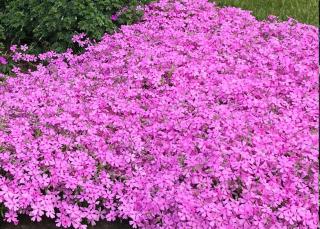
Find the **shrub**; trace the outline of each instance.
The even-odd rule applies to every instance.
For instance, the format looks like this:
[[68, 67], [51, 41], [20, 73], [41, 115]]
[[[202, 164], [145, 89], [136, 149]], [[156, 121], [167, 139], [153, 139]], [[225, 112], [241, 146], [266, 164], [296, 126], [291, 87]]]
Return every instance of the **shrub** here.
[[[136, 10], [137, 5], [149, 2], [149, 0], [71, 0], [45, 0], [41, 1], [37, 0], [5, 0], [0, 2], [0, 41], [7, 47], [12, 44], [29, 44], [30, 50], [36, 53], [48, 50], [65, 51], [71, 44], [71, 36], [77, 32], [83, 32], [92, 38], [99, 40], [104, 33], [113, 33], [117, 27], [123, 24], [131, 24], [139, 19], [142, 14], [142, 10]], [[123, 11], [118, 20], [112, 21], [111, 16], [122, 10]]]
[[[273, 228], [316, 228], [318, 224], [318, 120], [319, 114], [318, 47], [319, 49], [317, 27], [300, 24], [293, 20], [279, 23], [275, 17], [260, 23], [248, 12], [233, 8], [218, 9], [205, 0], [161, 0], [146, 7], [143, 23], [122, 27], [121, 32], [111, 35], [106, 34], [98, 44], [89, 46], [82, 55], [75, 55], [70, 52], [59, 54], [49, 53], [39, 56], [40, 60], [48, 57], [48, 66], [38, 65], [36, 71], [22, 72], [15, 68], [16, 77], [12, 77], [2, 84], [0, 92], [0, 203], [5, 207], [5, 221], [17, 223], [17, 214], [26, 214], [38, 222], [44, 215], [56, 219], [57, 226], [85, 228], [84, 223], [93, 223], [103, 218], [111, 221], [118, 217], [130, 219], [132, 225], [142, 228]], [[32, 61], [32, 56], [16, 55]]]

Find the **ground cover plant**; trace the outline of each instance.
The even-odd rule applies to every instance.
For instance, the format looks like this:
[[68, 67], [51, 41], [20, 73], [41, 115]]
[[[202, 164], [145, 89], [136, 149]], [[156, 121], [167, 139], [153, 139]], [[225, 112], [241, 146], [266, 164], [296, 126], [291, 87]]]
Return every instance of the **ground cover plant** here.
[[[6, 221], [17, 223], [17, 214], [25, 214], [38, 221], [45, 216], [54, 218], [60, 227], [86, 228], [86, 224], [93, 224], [100, 219], [114, 220], [118, 218], [129, 219], [133, 227], [150, 228], [316, 228], [318, 224], [318, 93], [318, 35], [316, 27], [299, 23], [292, 19], [282, 23], [272, 16], [266, 21], [257, 21], [249, 12], [235, 8], [218, 8], [204, 0], [161, 0], [146, 7], [143, 21], [138, 24], [123, 27], [119, 33], [104, 36], [101, 42], [88, 46], [83, 54], [75, 55], [70, 51], [60, 54], [49, 52], [38, 57], [22, 54], [26, 47], [12, 47], [17, 59], [33, 61], [37, 58], [49, 62], [27, 72], [15, 67], [15, 76], [2, 81], [0, 92], [0, 199]], [[80, 43], [86, 38], [79, 36], [72, 39]]]

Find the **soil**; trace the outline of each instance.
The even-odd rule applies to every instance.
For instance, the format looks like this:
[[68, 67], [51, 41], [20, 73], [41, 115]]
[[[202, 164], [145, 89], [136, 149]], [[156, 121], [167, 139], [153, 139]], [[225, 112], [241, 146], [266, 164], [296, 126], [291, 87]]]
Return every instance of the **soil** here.
[[[5, 223], [0, 221], [0, 228], [3, 229], [62, 229], [60, 228], [55, 226], [55, 222], [53, 220], [49, 219], [44, 219], [40, 222], [32, 222], [28, 217], [24, 216], [20, 217], [19, 218], [19, 223], [16, 227], [14, 224]], [[132, 229], [127, 221], [120, 221], [112, 222], [100, 221], [94, 226], [88, 226], [88, 229]]]

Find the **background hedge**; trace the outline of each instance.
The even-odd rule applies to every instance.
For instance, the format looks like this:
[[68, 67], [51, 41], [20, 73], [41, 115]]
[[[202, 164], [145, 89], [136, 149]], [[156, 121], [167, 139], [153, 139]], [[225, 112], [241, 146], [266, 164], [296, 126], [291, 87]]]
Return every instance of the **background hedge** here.
[[[136, 21], [142, 16], [143, 12], [135, 9], [137, 5], [149, 3], [151, 0], [53, 0], [0, 0], [0, 42], [3, 50], [7, 50], [11, 44], [29, 44], [31, 52], [36, 53], [50, 50], [63, 51], [68, 47], [72, 46], [71, 38], [74, 33], [79, 32], [84, 32], [91, 38], [98, 40], [105, 32], [110, 33], [114, 32], [116, 28], [123, 24], [131, 24]], [[111, 20], [111, 17], [125, 7], [129, 8], [116, 20]]]

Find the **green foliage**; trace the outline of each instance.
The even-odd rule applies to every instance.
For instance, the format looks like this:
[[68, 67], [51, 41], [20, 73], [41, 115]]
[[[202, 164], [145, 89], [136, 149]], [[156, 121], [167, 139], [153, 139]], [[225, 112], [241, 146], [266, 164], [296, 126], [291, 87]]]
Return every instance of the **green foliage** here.
[[[63, 51], [68, 47], [72, 47], [71, 38], [73, 34], [83, 32], [93, 39], [99, 40], [104, 33], [112, 33], [120, 26], [124, 24], [131, 24], [136, 21], [142, 16], [142, 12], [135, 9], [136, 5], [152, 2], [148, 0], [139, 1], [135, 0], [65, 0], [0, 0], [0, 43], [3, 43], [7, 48], [13, 44], [28, 44], [33, 53], [37, 53], [50, 50]], [[125, 7], [129, 8], [114, 22], [110, 17]]]
[[[0, 50], [6, 49], [12, 44], [29, 44], [32, 53], [37, 53], [49, 50], [63, 51], [68, 47], [72, 47], [71, 36], [76, 33], [84, 32], [91, 38], [98, 40], [105, 32], [112, 33], [120, 26], [124, 24], [131, 24], [137, 21], [142, 16], [142, 12], [134, 9], [139, 4], [146, 4], [153, 0], [65, 0], [0, 0]], [[318, 8], [319, 2], [316, 0], [210, 0], [215, 2], [220, 6], [234, 6], [253, 11], [253, 14], [259, 19], [264, 19], [271, 14], [279, 16], [280, 19], [286, 20], [288, 16], [296, 19], [301, 22], [319, 26], [319, 15]], [[125, 7], [129, 8], [115, 21], [111, 21], [111, 16]]]
[[4, 217], [5, 207], [3, 203], [1, 203], [0, 206], [0, 218], [3, 218]]
[[319, 0], [209, 0], [212, 2], [216, 2], [218, 6], [230, 6], [239, 7], [246, 10], [250, 10], [254, 13], [252, 14], [257, 17], [257, 19], [261, 20], [265, 19], [269, 14], [277, 16], [282, 20], [287, 20], [288, 16], [289, 17], [293, 18], [302, 23], [314, 25], [318, 27], [319, 25]]

